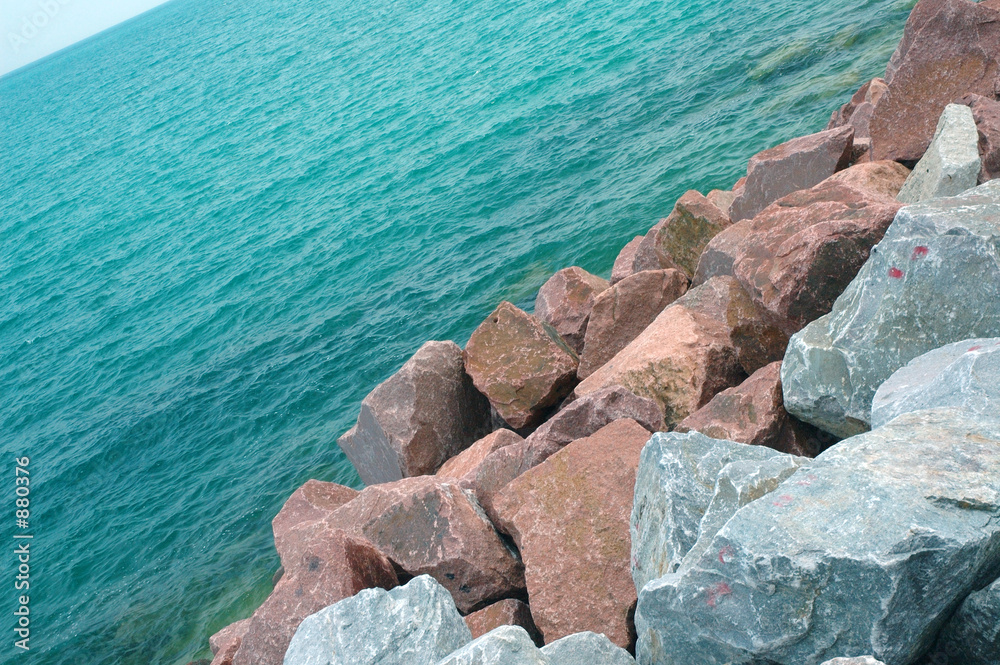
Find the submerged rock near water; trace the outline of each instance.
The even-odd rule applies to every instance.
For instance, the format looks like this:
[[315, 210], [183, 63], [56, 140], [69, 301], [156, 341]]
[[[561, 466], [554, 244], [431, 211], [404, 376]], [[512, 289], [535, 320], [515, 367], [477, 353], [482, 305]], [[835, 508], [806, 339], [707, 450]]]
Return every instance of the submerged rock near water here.
[[945, 196], [955, 196], [977, 185], [981, 168], [979, 153], [979, 136], [971, 107], [955, 104], [951, 104], [945, 107], [929, 147], [908, 178], [898, 196], [899, 201], [910, 204]]
[[854, 281], [837, 300], [831, 313], [808, 325], [791, 339], [781, 368], [785, 407], [791, 414], [837, 436], [846, 437], [868, 430], [874, 393], [892, 373], [916, 357], [941, 346], [967, 338], [1000, 336], [1000, 182], [992, 181], [958, 197], [938, 199], [903, 208]]
[[471, 633], [455, 607], [450, 594], [431, 577], [424, 575], [415, 578], [405, 585], [389, 591], [370, 589], [332, 605], [306, 618], [298, 628], [285, 655], [284, 665], [413, 665], [417, 663], [435, 663], [472, 641]]
[[377, 387], [363, 400], [357, 424], [337, 441], [366, 484], [395, 481], [405, 477], [432, 474], [447, 460], [487, 433], [490, 428], [489, 406], [486, 399], [478, 392], [464, 369], [461, 349], [452, 342], [426, 342], [398, 372]]
[[773, 662], [783, 665], [817, 662], [846, 653], [869, 653], [891, 665], [910, 665], [930, 647], [938, 630], [965, 596], [996, 576], [1000, 562], [1000, 421], [978, 420], [955, 408], [906, 413], [882, 428], [838, 443], [782, 483], [775, 491], [741, 508], [716, 534], [702, 556], [678, 573], [653, 580], [642, 589], [637, 608], [638, 660], [646, 665]]
[[472, 334], [464, 352], [466, 370], [475, 384], [509, 425], [517, 429], [534, 427], [540, 423], [546, 413], [573, 389], [578, 361], [577, 355], [563, 340], [555, 329], [507, 302], [503, 302]]

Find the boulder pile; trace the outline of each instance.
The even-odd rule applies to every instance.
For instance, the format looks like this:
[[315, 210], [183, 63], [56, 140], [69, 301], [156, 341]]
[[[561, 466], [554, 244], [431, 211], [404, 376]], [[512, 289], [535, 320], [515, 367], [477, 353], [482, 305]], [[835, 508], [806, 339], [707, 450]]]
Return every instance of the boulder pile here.
[[622, 248], [607, 280], [574, 266], [558, 271], [540, 288], [532, 314], [504, 301], [476, 328], [464, 349], [451, 342], [428, 342], [362, 401], [356, 425], [337, 442], [367, 486], [361, 491], [313, 479], [294, 492], [271, 524], [281, 567], [270, 596], [254, 613], [211, 635], [212, 665], [917, 665], [1000, 665], [1000, 179], [1000, 65], [1000, 0], [918, 0], [883, 78], [868, 81], [820, 132], [790, 140], [750, 158], [746, 176], [729, 189], [685, 193], [663, 219]]

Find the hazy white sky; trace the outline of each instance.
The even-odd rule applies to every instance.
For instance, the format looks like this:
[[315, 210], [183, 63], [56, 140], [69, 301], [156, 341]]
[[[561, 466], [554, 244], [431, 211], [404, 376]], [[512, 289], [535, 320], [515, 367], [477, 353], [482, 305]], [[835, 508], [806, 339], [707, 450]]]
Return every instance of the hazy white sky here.
[[117, 24], [167, 1], [163, 0], [0, 0], [0, 76]]

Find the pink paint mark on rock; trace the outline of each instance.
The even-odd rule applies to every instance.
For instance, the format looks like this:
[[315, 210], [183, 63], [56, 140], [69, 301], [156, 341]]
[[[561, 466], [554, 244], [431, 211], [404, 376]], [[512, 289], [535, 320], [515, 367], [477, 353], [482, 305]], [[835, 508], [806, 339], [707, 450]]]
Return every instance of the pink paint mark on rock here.
[[977, 345], [969, 348], [967, 352], [972, 352], [977, 351], [982, 349], [981, 345]]
[[802, 479], [796, 482], [797, 485], [802, 486], [810, 486], [818, 478], [813, 474], [809, 474]]
[[899, 269], [895, 267], [891, 267], [888, 272], [888, 277], [895, 279], [900, 279], [904, 276], [904, 272]]
[[779, 507], [787, 507], [793, 503], [794, 499], [791, 495], [780, 495], [773, 503], [773, 505]]
[[926, 246], [917, 246], [913, 251], [911, 256], [911, 260], [915, 260], [923, 258], [927, 256], [929, 252], [929, 248]]
[[724, 546], [719, 552], [718, 556], [720, 563], [726, 564], [733, 560], [734, 553], [734, 549], [730, 546]]
[[708, 589], [706, 603], [709, 607], [714, 608], [718, 600], [723, 597], [732, 593], [731, 587], [725, 582], [719, 582]]

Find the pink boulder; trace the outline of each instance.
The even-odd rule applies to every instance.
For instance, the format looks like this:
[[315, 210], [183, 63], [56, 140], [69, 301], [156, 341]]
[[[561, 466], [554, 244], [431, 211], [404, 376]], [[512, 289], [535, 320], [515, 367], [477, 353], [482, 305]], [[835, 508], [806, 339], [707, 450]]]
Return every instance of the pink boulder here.
[[546, 643], [583, 630], [604, 633], [611, 641], [626, 649], [632, 645], [634, 631], [630, 618], [637, 596], [630, 572], [630, 547], [629, 524], [639, 455], [650, 433], [632, 420], [618, 420], [589, 437], [574, 442], [506, 486], [495, 500], [501, 528], [511, 535], [519, 547], [524, 560], [532, 616]]
[[689, 280], [694, 275], [702, 252], [712, 238], [731, 224], [729, 217], [706, 197], [694, 190], [689, 190], [677, 201], [672, 212], [662, 223], [654, 239], [654, 248], [661, 267], [681, 270]]
[[486, 396], [503, 419], [512, 427], [519, 430], [537, 425], [549, 410], [571, 391], [576, 380], [578, 357], [553, 328], [508, 302], [503, 302], [473, 333], [465, 349], [465, 367], [476, 387]]
[[325, 517], [360, 494], [357, 490], [337, 484], [315, 480], [309, 480], [292, 494], [271, 523], [277, 548], [281, 550], [281, 542], [288, 531], [299, 524], [316, 520]]
[[578, 353], [582, 351], [584, 337], [595, 297], [610, 286], [608, 281], [587, 272], [581, 268], [575, 266], [558, 271], [540, 288], [535, 301], [535, 316], [552, 326], [573, 350]]
[[243, 638], [252, 620], [248, 618], [236, 622], [227, 626], [211, 636], [209, 640], [210, 649], [214, 655], [210, 665], [232, 665], [234, 656], [239, 649]]
[[610, 282], [612, 285], [635, 273], [635, 266], [636, 258], [639, 248], [642, 243], [644, 236], [636, 236], [624, 246], [618, 255], [613, 265]]
[[793, 192], [814, 186], [850, 164], [854, 133], [853, 127], [845, 126], [794, 139], [758, 154], [750, 159], [746, 183], [730, 207], [730, 216], [733, 222], [751, 218], [773, 202]]
[[541, 644], [541, 638], [534, 623], [528, 605], [518, 599], [504, 599], [469, 615], [465, 617], [465, 621], [475, 639], [501, 626], [519, 626], [525, 629], [537, 644]]
[[719, 393], [710, 402], [677, 425], [675, 432], [698, 431], [712, 438], [729, 440], [752, 445], [762, 445], [790, 454], [813, 457], [835, 441], [830, 436], [809, 425], [796, 420], [784, 410], [780, 377], [780, 362], [775, 362], [759, 370], [738, 386]]
[[507, 429], [499, 429], [483, 438], [455, 457], [445, 463], [437, 473], [437, 477], [450, 478], [466, 481], [469, 485], [474, 483], [478, 470], [483, 461], [493, 452], [507, 446], [522, 442], [524, 439], [514, 432]]

